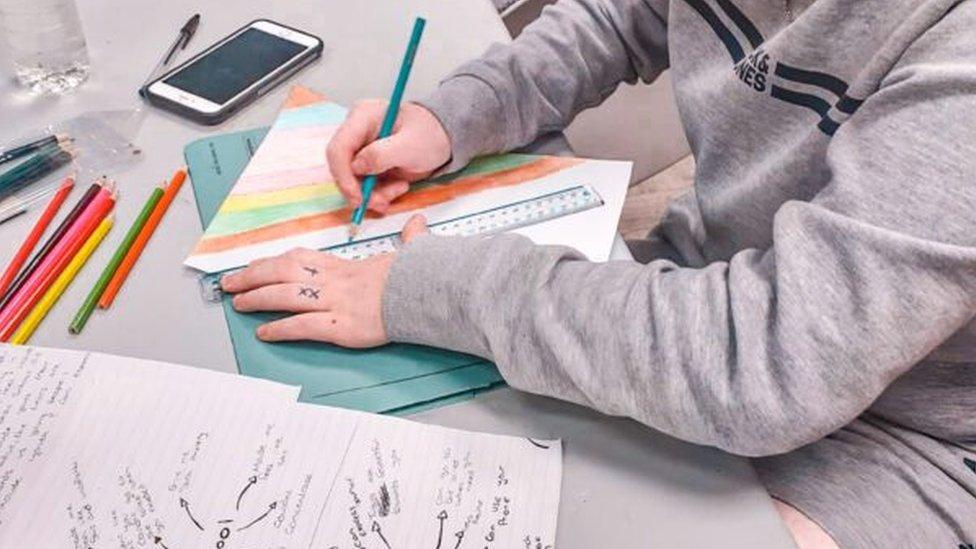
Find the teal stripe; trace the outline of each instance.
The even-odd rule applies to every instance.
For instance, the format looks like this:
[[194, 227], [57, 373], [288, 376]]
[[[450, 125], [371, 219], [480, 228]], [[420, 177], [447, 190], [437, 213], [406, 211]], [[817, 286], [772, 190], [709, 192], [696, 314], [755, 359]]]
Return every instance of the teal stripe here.
[[319, 103], [295, 109], [283, 110], [274, 124], [274, 130], [304, 128], [319, 126], [341, 124], [345, 119], [347, 112], [345, 108], [333, 103]]
[[238, 233], [292, 220], [301, 217], [332, 211], [346, 206], [345, 199], [338, 195], [323, 197], [318, 197], [298, 202], [255, 209], [231, 212], [221, 212], [215, 217], [206, 231], [205, 237], [215, 237]]

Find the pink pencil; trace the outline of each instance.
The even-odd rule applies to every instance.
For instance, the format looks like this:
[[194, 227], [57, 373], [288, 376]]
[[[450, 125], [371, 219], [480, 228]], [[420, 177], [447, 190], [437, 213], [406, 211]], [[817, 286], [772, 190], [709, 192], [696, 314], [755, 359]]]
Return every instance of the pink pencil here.
[[75, 182], [73, 175], [66, 178], [45, 209], [42, 215], [17, 252], [0, 279], [0, 295], [4, 294], [10, 288], [11, 284], [24, 264], [73, 188]]
[[0, 341], [6, 342], [43, 294], [77, 252], [97, 226], [107, 215], [114, 205], [114, 195], [109, 189], [103, 188], [40, 265], [23, 286], [0, 313]]

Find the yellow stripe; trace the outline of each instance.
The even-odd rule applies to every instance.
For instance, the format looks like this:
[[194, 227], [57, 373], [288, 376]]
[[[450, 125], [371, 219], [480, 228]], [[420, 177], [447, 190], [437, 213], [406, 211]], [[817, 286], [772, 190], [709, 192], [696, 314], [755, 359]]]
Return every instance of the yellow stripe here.
[[27, 316], [11, 338], [10, 343], [17, 345], [21, 345], [26, 343], [49, 311], [61, 296], [113, 226], [113, 221], [112, 217], [106, 217], [86, 241], [31, 312]]
[[332, 183], [300, 186], [276, 191], [257, 193], [252, 193], [228, 197], [218, 211], [222, 213], [226, 213], [250, 210], [264, 207], [275, 206], [308, 200], [310, 199], [327, 197], [339, 194], [338, 188]]

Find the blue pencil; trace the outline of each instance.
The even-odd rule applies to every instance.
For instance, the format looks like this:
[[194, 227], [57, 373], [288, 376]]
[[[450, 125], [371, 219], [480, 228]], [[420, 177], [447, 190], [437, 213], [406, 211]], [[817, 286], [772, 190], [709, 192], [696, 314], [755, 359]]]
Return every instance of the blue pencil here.
[[[419, 17], [415, 19], [412, 32], [386, 112], [377, 139], [382, 139], [390, 136], [395, 122], [413, 63], [426, 23], [425, 19]], [[362, 202], [353, 212], [350, 230], [349, 242], [353, 240], [363, 219], [372, 193], [377, 181], [377, 175], [371, 174], [364, 179], [362, 185]]]

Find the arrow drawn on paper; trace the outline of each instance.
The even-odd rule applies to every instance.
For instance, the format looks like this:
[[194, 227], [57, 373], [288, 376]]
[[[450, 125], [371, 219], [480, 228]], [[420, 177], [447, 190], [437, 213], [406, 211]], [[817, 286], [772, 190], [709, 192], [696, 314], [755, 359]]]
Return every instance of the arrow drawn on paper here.
[[437, 516], [439, 523], [439, 529], [438, 538], [437, 542], [436, 549], [441, 549], [443, 538], [444, 527], [444, 523], [448, 516], [446, 510], [442, 510]]
[[179, 503], [181, 507], [185, 509], [186, 514], [196, 527], [201, 531], [205, 530], [202, 526], [192, 514], [190, 509], [189, 504], [184, 498], [180, 498]]
[[387, 549], [392, 549], [388, 541], [385, 537], [382, 531], [380, 524], [374, 520], [371, 527], [371, 530], [378, 535]]
[[239, 495], [236, 502], [235, 510], [239, 510], [241, 502], [243, 497], [250, 487], [256, 484], [257, 480], [257, 476], [250, 477], [248, 482], [242, 490]]
[[272, 510], [276, 508], [278, 502], [272, 502], [268, 507], [268, 509], [261, 515], [249, 523], [242, 527], [237, 529], [237, 531], [242, 531], [250, 527], [259, 522], [268, 516]]

